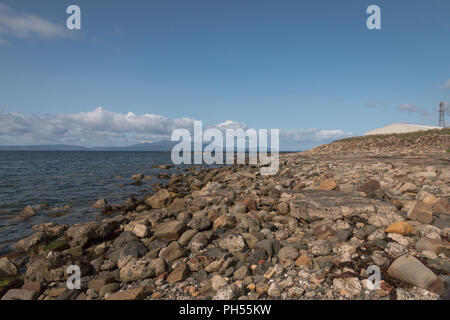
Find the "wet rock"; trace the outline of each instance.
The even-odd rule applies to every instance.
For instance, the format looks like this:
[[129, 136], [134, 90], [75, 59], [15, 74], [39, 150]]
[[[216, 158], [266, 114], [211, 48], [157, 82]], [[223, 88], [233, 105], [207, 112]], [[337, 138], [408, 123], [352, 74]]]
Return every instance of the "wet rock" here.
[[103, 239], [111, 235], [114, 231], [119, 225], [118, 221], [112, 219], [108, 219], [100, 222], [93, 221], [93, 222], [82, 223], [74, 225], [68, 228], [66, 232], [66, 237], [71, 239], [70, 245], [73, 246], [85, 245], [90, 241]]
[[[67, 275], [66, 271], [68, 266], [74, 264], [72, 260], [70, 255], [54, 252], [50, 252], [46, 257], [38, 256], [32, 256], [27, 266], [25, 277], [26, 281], [34, 281], [44, 283], [44, 282], [65, 281], [67, 280]], [[89, 269], [88, 265], [80, 261], [76, 264], [80, 267], [80, 269], [83, 276]]]
[[106, 207], [107, 206], [107, 202], [106, 199], [103, 198], [98, 200], [92, 205], [93, 208], [102, 209]]
[[134, 174], [130, 177], [132, 178], [130, 179], [139, 180], [144, 178], [144, 175], [141, 173], [137, 173], [139, 174]]
[[440, 295], [444, 292], [444, 286], [442, 282], [430, 269], [423, 265], [420, 261], [413, 257], [409, 255], [403, 255], [395, 260], [391, 265], [387, 271], [390, 276], [397, 278], [405, 282], [419, 287], [436, 293]]
[[152, 168], [156, 168], [160, 170], [167, 170], [174, 167], [172, 166], [174, 165], [168, 164], [160, 164], [162, 165], [157, 165]]
[[36, 214], [36, 213], [32, 206], [28, 205], [26, 208], [19, 213], [19, 219], [24, 220], [30, 218]]

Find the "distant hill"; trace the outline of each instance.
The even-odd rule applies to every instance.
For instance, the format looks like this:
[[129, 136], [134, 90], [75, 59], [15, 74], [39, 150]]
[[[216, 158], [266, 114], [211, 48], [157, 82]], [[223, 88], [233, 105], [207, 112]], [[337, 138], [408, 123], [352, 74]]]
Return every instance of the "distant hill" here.
[[[142, 143], [129, 146], [119, 147], [93, 147], [89, 148], [76, 145], [66, 145], [62, 144], [52, 145], [32, 145], [16, 146], [12, 145], [4, 146], [0, 146], [0, 151], [137, 151], [170, 152], [176, 144], [180, 142], [174, 142], [166, 140], [150, 143]], [[203, 145], [203, 148], [209, 144], [207, 143]], [[194, 150], [193, 145], [192, 145], [190, 150]], [[270, 151], [270, 148], [267, 149]]]
[[30, 145], [16, 146], [14, 145], [0, 146], [0, 151], [171, 151], [173, 147], [177, 142], [165, 141], [159, 141], [161, 142], [149, 143], [143, 143], [129, 146], [119, 147], [95, 147], [89, 148], [76, 145], [66, 145], [62, 144], [52, 145]]
[[0, 146], [0, 151], [89, 151], [90, 149], [85, 147], [74, 145], [70, 145], [58, 144], [56, 145], [32, 145], [16, 146], [14, 145]]

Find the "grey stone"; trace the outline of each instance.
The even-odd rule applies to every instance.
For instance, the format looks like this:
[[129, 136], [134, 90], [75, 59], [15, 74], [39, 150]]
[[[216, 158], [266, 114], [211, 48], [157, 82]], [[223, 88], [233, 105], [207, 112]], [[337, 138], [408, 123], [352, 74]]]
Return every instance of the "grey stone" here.
[[413, 257], [409, 255], [403, 255], [395, 260], [391, 265], [387, 271], [390, 276], [397, 278], [405, 282], [436, 293], [440, 295], [444, 292], [444, 286], [442, 282], [430, 269], [423, 265], [420, 261]]

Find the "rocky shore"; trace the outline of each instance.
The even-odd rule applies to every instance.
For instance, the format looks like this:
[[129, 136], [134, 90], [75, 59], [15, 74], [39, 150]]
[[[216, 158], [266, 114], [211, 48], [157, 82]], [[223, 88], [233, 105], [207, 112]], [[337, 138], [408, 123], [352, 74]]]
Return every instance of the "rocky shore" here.
[[[443, 131], [435, 136], [427, 135], [410, 138], [388, 137], [376, 141], [371, 138], [348, 140], [319, 147], [306, 152], [281, 155], [279, 172], [273, 176], [261, 176], [258, 165], [238, 165], [215, 168], [192, 168], [183, 173], [170, 175], [170, 181], [153, 194], [129, 199], [120, 206], [108, 206], [107, 200], [101, 199], [94, 205], [106, 214], [104, 220], [72, 225], [58, 225], [51, 223], [33, 226], [35, 233], [14, 244], [15, 252], [0, 258], [0, 296], [3, 300], [90, 299], [124, 300], [147, 299], [303, 299], [399, 299], [449, 299], [450, 246], [448, 239], [450, 228], [450, 135]], [[81, 271], [81, 289], [69, 290], [66, 285], [69, 265], [78, 265]], [[368, 278], [368, 267], [378, 266], [381, 273], [380, 287], [372, 290]], [[140, 176], [132, 177], [137, 181], [146, 177]]]

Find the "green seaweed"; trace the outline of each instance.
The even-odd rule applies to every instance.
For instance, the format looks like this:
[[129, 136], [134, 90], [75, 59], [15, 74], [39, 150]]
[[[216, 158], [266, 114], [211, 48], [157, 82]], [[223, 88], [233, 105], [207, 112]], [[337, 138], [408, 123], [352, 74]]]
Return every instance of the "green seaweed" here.
[[67, 242], [65, 241], [55, 241], [51, 243], [43, 247], [42, 247], [41, 251], [44, 252], [45, 252], [57, 249], [61, 247], [65, 247], [63, 246], [67, 244]]

